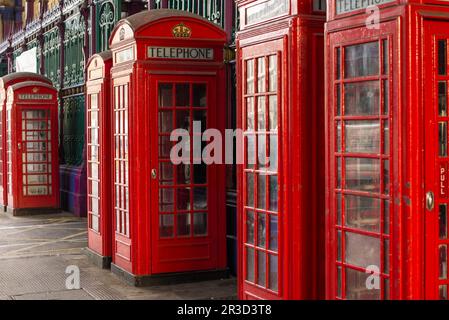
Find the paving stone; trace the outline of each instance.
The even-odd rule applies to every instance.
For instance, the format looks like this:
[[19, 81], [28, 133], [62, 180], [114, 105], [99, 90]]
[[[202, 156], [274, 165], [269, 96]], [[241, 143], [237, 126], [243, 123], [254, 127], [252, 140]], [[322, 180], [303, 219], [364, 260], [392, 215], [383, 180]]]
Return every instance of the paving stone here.
[[93, 297], [83, 290], [81, 289], [79, 290], [73, 290], [57, 291], [49, 292], [35, 293], [13, 296], [12, 299], [17, 300], [93, 300]]

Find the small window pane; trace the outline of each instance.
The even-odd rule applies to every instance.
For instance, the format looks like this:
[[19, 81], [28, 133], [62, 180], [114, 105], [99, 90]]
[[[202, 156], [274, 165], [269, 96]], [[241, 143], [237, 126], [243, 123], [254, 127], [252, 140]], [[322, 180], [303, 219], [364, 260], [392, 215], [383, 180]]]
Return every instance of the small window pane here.
[[389, 160], [385, 160], [384, 163], [384, 182], [383, 180], [384, 186], [384, 193], [385, 195], [389, 195], [390, 193], [390, 164]]
[[192, 87], [193, 93], [193, 107], [206, 107], [207, 105], [207, 85], [205, 84], [193, 84], [193, 89]]
[[384, 241], [384, 268], [383, 272], [388, 275], [389, 273], [390, 275], [390, 243], [388, 239], [387, 239], [385, 240]]
[[269, 176], [269, 191], [270, 191], [269, 195], [270, 199], [269, 200], [269, 210], [272, 211], [277, 212], [278, 210], [278, 177], [276, 176]]
[[349, 46], [345, 48], [345, 78], [363, 77], [367, 76], [378, 75], [380, 70], [379, 61], [379, 42], [374, 42], [357, 45]]
[[260, 174], [258, 176], [258, 199], [257, 208], [265, 210], [266, 208], [266, 175]]
[[447, 107], [448, 103], [447, 98], [447, 82], [445, 81], [443, 81], [438, 83], [438, 91], [439, 111], [439, 116], [444, 117], [446, 117], [448, 113], [447, 112]]
[[160, 215], [159, 228], [159, 233], [161, 238], [166, 238], [173, 237], [174, 233], [174, 215], [170, 214], [168, 215]]
[[342, 297], [342, 269], [339, 265], [337, 268], [337, 297], [340, 298]]
[[266, 253], [261, 251], [258, 251], [258, 284], [261, 286], [266, 287]]
[[258, 59], [258, 93], [261, 93], [266, 92], [266, 61], [264, 57]]
[[273, 95], [269, 97], [269, 128], [272, 132], [278, 129], [278, 97], [275, 95]]
[[254, 122], [254, 98], [252, 97], [246, 99], [247, 101], [247, 113], [246, 111], [247, 119], [247, 130], [252, 131], [255, 129]]
[[448, 300], [448, 285], [441, 285], [440, 284], [439, 289], [440, 300]]
[[345, 233], [346, 251], [346, 262], [355, 266], [366, 268], [370, 266], [377, 266], [380, 270], [380, 240], [376, 238], [359, 234], [348, 232]]
[[347, 268], [346, 271], [346, 298], [349, 300], [379, 300], [381, 297], [380, 293], [380, 289], [367, 289], [366, 283], [368, 279], [371, 275], [366, 273]]
[[247, 174], [246, 181], [246, 193], [247, 195], [246, 206], [250, 207], [254, 207], [254, 197], [255, 193], [254, 186], [254, 175], [252, 174]]
[[190, 130], [191, 122], [190, 124], [191, 119], [190, 115], [190, 111], [186, 110], [177, 110], [176, 113], [176, 128], [179, 129], [183, 129], [187, 131], [191, 131]]
[[337, 121], [336, 126], [336, 130], [337, 134], [336, 135], [336, 150], [337, 152], [341, 152], [342, 144], [341, 136], [342, 132], [341, 123], [340, 121]]
[[276, 135], [271, 134], [270, 136], [269, 134], [269, 141], [270, 143], [269, 148], [270, 146], [269, 153], [269, 166], [268, 171], [273, 172], [277, 172], [278, 170], [278, 135], [274, 134]]
[[447, 280], [448, 278], [447, 261], [448, 263], [447, 250], [448, 252], [446, 243], [445, 245], [440, 245], [439, 248], [439, 279], [442, 280]]
[[253, 94], [254, 92], [254, 60], [247, 60], [246, 63], [246, 78], [247, 76], [246, 83], [246, 93], [249, 94]]
[[366, 115], [380, 115], [380, 85], [379, 81], [364, 81], [366, 82], [349, 83], [344, 85], [345, 93], [345, 115], [349, 116]]
[[390, 222], [391, 224], [390, 217], [390, 201], [384, 200], [384, 229], [383, 233], [388, 235], [390, 232]]
[[194, 168], [193, 184], [206, 184], [207, 182], [207, 175], [208, 165], [203, 163], [202, 164], [198, 164], [193, 166]]
[[255, 266], [254, 249], [249, 247], [247, 247], [246, 250], [246, 260], [247, 264], [246, 273], [246, 280], [247, 280], [254, 283], [255, 281], [255, 274], [254, 269], [255, 271]]
[[173, 85], [171, 84], [160, 84], [159, 87], [159, 107], [169, 107], [173, 106]]
[[159, 111], [159, 132], [162, 133], [171, 133], [173, 129], [173, 111]]
[[255, 144], [255, 136], [253, 135], [248, 135], [247, 137], [246, 135], [246, 140], [247, 164], [247, 168], [252, 169], [256, 163], [256, 158], [255, 153], [256, 155]]
[[447, 138], [448, 134], [447, 129], [447, 122], [440, 122], [439, 125], [439, 156], [442, 157], [447, 157]]
[[365, 121], [345, 121], [345, 134], [346, 152], [353, 153], [372, 153], [376, 154], [380, 152], [380, 122], [377, 120], [372, 121], [369, 120]]
[[277, 92], [278, 90], [278, 60], [277, 56], [274, 55], [269, 57], [269, 91], [272, 92]]
[[246, 220], [246, 243], [250, 244], [254, 244], [254, 212], [252, 211], [247, 211]]
[[276, 291], [278, 290], [278, 256], [272, 255], [270, 253], [269, 258], [269, 266], [270, 270], [269, 275], [269, 289]]
[[342, 195], [339, 193], [336, 194], [337, 206], [337, 225], [340, 226], [341, 226], [342, 222], [342, 217], [341, 213], [342, 207]]
[[439, 236], [440, 240], [444, 240], [448, 238], [448, 220], [447, 205], [445, 204], [440, 204], [439, 207]]
[[160, 176], [160, 183], [164, 185], [169, 185], [173, 184], [173, 167], [171, 163], [160, 163], [160, 170], [159, 168]]
[[278, 249], [278, 217], [275, 215], [270, 215], [270, 234], [269, 245], [269, 249], [273, 251], [277, 251]]
[[390, 138], [389, 121], [387, 120], [385, 121], [383, 121], [384, 139], [384, 148], [383, 152], [385, 155], [389, 155], [390, 153]]
[[176, 87], [176, 106], [180, 107], [189, 106], [190, 106], [190, 85], [188, 84], [177, 84]]
[[381, 200], [373, 198], [347, 195], [345, 197], [345, 225], [352, 228], [359, 229], [374, 232], [380, 232], [381, 214]]
[[341, 188], [342, 174], [342, 161], [340, 157], [338, 157], [337, 159], [336, 157], [337, 163], [337, 188], [339, 189]]
[[446, 75], [447, 73], [447, 41], [445, 40], [439, 40], [438, 43], [438, 71], [439, 75]]
[[383, 60], [384, 58], [383, 67], [383, 74], [388, 75], [389, 73], [389, 42], [386, 38], [384, 41], [383, 39]]
[[266, 130], [266, 97], [264, 96], [260, 97], [258, 97], [258, 129], [259, 131], [263, 131]]
[[173, 212], [174, 208], [174, 196], [173, 189], [160, 189], [159, 192], [159, 210], [162, 212]]
[[337, 232], [337, 261], [342, 261], [342, 233], [339, 229]]
[[376, 193], [380, 192], [380, 160], [376, 159], [360, 158], [345, 158], [346, 172], [346, 177], [345, 181], [347, 189]]
[[258, 160], [259, 168], [261, 169], [266, 168], [266, 167], [268, 164], [268, 162], [266, 150], [267, 145], [266, 144], [266, 135], [262, 134], [264, 135], [258, 135]]
[[194, 202], [194, 210], [207, 210], [208, 206], [207, 193], [207, 188], [194, 188], [193, 200]]
[[190, 218], [190, 214], [178, 214], [177, 217], [177, 236], [183, 237], [184, 236], [190, 236], [191, 224]]
[[177, 176], [177, 184], [179, 185], [183, 185], [190, 184], [191, 169], [191, 165], [180, 164], [176, 166]]
[[257, 245], [262, 248], [265, 248], [266, 244], [266, 215], [263, 213], [258, 213], [258, 219], [257, 226], [258, 237], [257, 235], [258, 241]]
[[336, 47], [335, 68], [336, 75], [335, 75], [337, 80], [339, 80], [341, 76], [341, 47], [337, 48]]
[[339, 116], [341, 115], [341, 86], [339, 83], [336, 87], [336, 115]]

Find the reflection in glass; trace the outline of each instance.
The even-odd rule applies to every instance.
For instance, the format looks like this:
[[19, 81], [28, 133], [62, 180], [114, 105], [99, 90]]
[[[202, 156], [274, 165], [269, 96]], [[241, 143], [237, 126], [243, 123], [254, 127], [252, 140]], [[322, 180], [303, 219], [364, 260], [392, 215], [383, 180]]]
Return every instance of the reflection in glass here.
[[269, 275], [269, 284], [268, 288], [274, 291], [278, 291], [278, 256], [269, 254], [269, 266], [270, 270]]
[[254, 212], [252, 211], [247, 211], [246, 220], [246, 243], [250, 244], [254, 244]]
[[266, 129], [266, 98], [265, 96], [262, 96], [258, 97], [258, 130], [261, 131], [265, 131]]
[[278, 90], [278, 60], [277, 56], [273, 55], [269, 57], [269, 91], [272, 92], [277, 92]]
[[261, 134], [263, 135], [258, 135], [258, 160], [259, 168], [261, 169], [266, 167], [268, 163], [266, 151], [267, 144], [266, 143], [266, 135], [265, 135]]
[[159, 107], [169, 107], [173, 106], [173, 85], [171, 84], [160, 84], [159, 87]]
[[440, 300], [448, 300], [448, 285], [440, 285], [439, 288], [439, 292]]
[[257, 194], [258, 199], [257, 208], [265, 210], [266, 208], [266, 175], [260, 174], [258, 174], [258, 196]]
[[173, 129], [173, 111], [159, 111], [159, 132], [162, 133], [171, 133], [171, 132]]
[[193, 91], [193, 107], [207, 107], [207, 85], [205, 84], [193, 84], [192, 93]]
[[390, 222], [391, 224], [390, 217], [390, 201], [385, 200], [383, 201], [384, 203], [384, 229], [383, 233], [388, 235], [390, 232]]
[[269, 176], [269, 210], [272, 211], [277, 212], [278, 210], [278, 177], [273, 175]]
[[342, 298], [342, 268], [339, 266], [337, 266], [337, 296], [338, 298]]
[[384, 143], [384, 147], [383, 154], [388, 155], [390, 154], [390, 138], [389, 121], [387, 120], [385, 121], [383, 121]]
[[247, 101], [247, 113], [246, 111], [247, 119], [247, 130], [251, 131], [255, 129], [254, 122], [255, 118], [254, 120], [254, 97], [251, 97], [246, 99]]
[[447, 261], [448, 263], [447, 250], [447, 245], [445, 244], [439, 246], [439, 279], [441, 280], [445, 280], [448, 278]]
[[270, 232], [269, 245], [269, 249], [273, 251], [277, 251], [278, 249], [278, 217], [275, 215], [270, 215]]
[[255, 136], [253, 135], [248, 135], [247, 137], [246, 135], [247, 149], [247, 167], [251, 169], [255, 167], [254, 166], [256, 163], [256, 158], [255, 153], [256, 155], [255, 146]]
[[254, 198], [255, 194], [254, 185], [254, 175], [249, 173], [246, 176], [246, 193], [247, 195], [246, 206], [250, 207], [254, 207]]
[[201, 126], [202, 130], [204, 130], [209, 127], [207, 127], [207, 111], [205, 110], [194, 110], [193, 113], [193, 121], [200, 122], [201, 122]]
[[373, 153], [377, 154], [380, 150], [380, 122], [377, 120], [365, 120], [361, 121], [345, 121], [345, 142], [346, 152], [353, 153]]
[[177, 236], [189, 236], [191, 228], [190, 227], [191, 222], [190, 221], [190, 214], [178, 214], [177, 217]]
[[207, 217], [208, 219], [207, 213], [194, 213], [194, 222], [193, 220], [194, 228], [194, 235], [197, 236], [205, 236], [208, 234], [208, 230]]
[[193, 196], [194, 206], [193, 204], [194, 210], [207, 210], [208, 206], [207, 199], [207, 188], [203, 188], [195, 187], [194, 189]]
[[264, 287], [266, 286], [266, 253], [262, 251], [259, 251], [257, 252], [258, 256], [258, 284]]
[[177, 176], [177, 184], [179, 185], [183, 185], [190, 184], [191, 166], [192, 165], [180, 164], [176, 166]]
[[389, 160], [385, 160], [384, 163], [384, 182], [383, 180], [384, 188], [384, 193], [385, 195], [389, 195], [390, 193], [390, 164]]
[[345, 181], [347, 189], [370, 192], [374, 192], [376, 193], [380, 192], [380, 159], [358, 158], [345, 158], [346, 172], [346, 177]]
[[337, 232], [337, 261], [342, 261], [342, 233], [339, 229]]
[[340, 121], [337, 121], [336, 126], [336, 150], [337, 152], [341, 152], [341, 142], [342, 144], [341, 137], [342, 132], [341, 123]]
[[160, 183], [164, 185], [168, 185], [173, 184], [173, 167], [171, 163], [160, 163], [160, 169], [159, 167], [160, 176], [160, 180], [159, 178]]
[[349, 116], [364, 115], [379, 115], [380, 105], [380, 92], [379, 81], [364, 81], [366, 82], [349, 83], [344, 85], [345, 95], [345, 115]]
[[382, 41], [383, 43], [383, 74], [388, 75], [389, 73], [389, 41], [386, 39]]
[[336, 157], [337, 163], [337, 187], [338, 189], [341, 188], [342, 174], [342, 161], [340, 157], [338, 157], [337, 159]]
[[190, 188], [178, 188], [177, 191], [177, 209], [180, 210], [184, 211], [189, 210], [191, 209], [190, 204]]
[[373, 198], [348, 195], [345, 195], [345, 225], [352, 228], [374, 232], [380, 232], [381, 212], [381, 200]]
[[349, 46], [345, 48], [345, 78], [363, 77], [367, 76], [378, 75], [380, 70], [379, 61], [379, 42], [373, 42], [371, 43], [366, 43], [357, 45]]
[[370, 275], [364, 272], [357, 271], [346, 267], [346, 298], [349, 300], [379, 300], [381, 297], [380, 293], [380, 289], [368, 289], [366, 285], [367, 280]]
[[447, 129], [447, 122], [439, 122], [439, 156], [442, 157], [447, 157], [447, 138], [448, 134]]
[[269, 97], [269, 130], [274, 131], [278, 129], [278, 114], [277, 109], [278, 111], [278, 99], [276, 95], [273, 95]]
[[355, 266], [366, 268], [369, 266], [376, 266], [380, 268], [380, 240], [376, 238], [364, 235], [354, 233], [350, 232], [345, 232], [345, 239], [346, 247], [345, 254], [346, 262]]
[[204, 163], [200, 164], [194, 165], [194, 172], [193, 183], [196, 184], [206, 184], [207, 182], [207, 172], [208, 166], [205, 164]]
[[173, 212], [174, 208], [174, 194], [173, 189], [160, 189], [159, 192], [159, 211], [164, 212]]
[[341, 76], [341, 49], [339, 46], [337, 49], [336, 47], [336, 52], [335, 59], [336, 59], [335, 63], [336, 69], [335, 67], [336, 76], [335, 74], [336, 80], [339, 80]]
[[438, 84], [438, 94], [439, 112], [439, 116], [444, 117], [446, 117], [448, 113], [447, 112], [447, 107], [448, 103], [447, 98], [447, 82], [445, 81], [440, 81]]
[[336, 194], [337, 208], [337, 225], [340, 226], [341, 226], [342, 222], [342, 211], [341, 213], [342, 207], [342, 195], [339, 193]]
[[160, 215], [159, 218], [159, 234], [161, 238], [166, 238], [173, 237], [174, 233], [174, 216], [173, 214], [170, 214], [166, 215]]
[[190, 131], [190, 119], [191, 121], [190, 115], [190, 111], [186, 110], [177, 110], [176, 113], [176, 128], [179, 129], [183, 129], [189, 131]]
[[258, 213], [257, 230], [258, 234], [257, 239], [258, 237], [258, 241], [257, 245], [260, 247], [265, 248], [266, 242], [266, 217], [264, 213]]
[[190, 105], [190, 85], [188, 84], [176, 84], [176, 106], [181, 107], [185, 107]]
[[442, 240], [443, 240], [447, 239], [448, 235], [448, 220], [447, 204], [440, 204], [439, 207], [439, 239]]
[[254, 60], [247, 60], [246, 63], [246, 79], [247, 77], [246, 92], [248, 94], [253, 94], [254, 92]]
[[446, 75], [447, 73], [447, 47], [447, 42], [444, 38], [444, 40], [439, 40], [438, 43], [438, 74], [441, 75]]
[[390, 244], [388, 239], [385, 239], [384, 242], [384, 259], [383, 257], [384, 264], [384, 268], [383, 272], [386, 274], [389, 274], [390, 266]]
[[389, 83], [386, 79], [383, 83], [384, 107], [383, 113], [384, 115], [388, 115], [389, 111], [390, 99]]
[[261, 93], [266, 92], [266, 61], [264, 57], [260, 58], [258, 58], [258, 93]]
[[254, 283], [255, 281], [255, 277], [254, 272], [255, 268], [255, 264], [254, 249], [249, 247], [246, 247], [246, 266], [247, 264], [246, 273], [246, 280], [247, 280]]
[[278, 168], [278, 135], [274, 135], [272, 134], [270, 135], [269, 136], [270, 145], [269, 156], [269, 166], [268, 170], [271, 172], [277, 172]]

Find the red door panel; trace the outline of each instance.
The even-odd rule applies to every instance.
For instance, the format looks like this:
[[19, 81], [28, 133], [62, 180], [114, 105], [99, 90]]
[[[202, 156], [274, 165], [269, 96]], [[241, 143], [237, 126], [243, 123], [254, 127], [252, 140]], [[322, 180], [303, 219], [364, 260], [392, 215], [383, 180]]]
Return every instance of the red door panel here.
[[448, 208], [449, 204], [448, 191], [448, 173], [449, 165], [448, 142], [448, 127], [449, 123], [448, 106], [449, 84], [449, 61], [448, 57], [449, 37], [448, 24], [427, 21], [425, 25], [426, 59], [430, 65], [426, 71], [426, 80], [431, 88], [432, 96], [427, 98], [425, 102], [426, 135], [425, 144], [425, 185], [426, 197], [425, 202], [426, 206], [425, 215], [425, 295], [426, 299], [438, 299], [447, 300], [449, 282], [447, 266], [449, 241], [448, 232]]
[[[183, 163], [176, 164], [171, 161], [170, 155], [171, 149], [178, 143], [170, 141], [170, 134], [175, 129], [182, 129], [185, 137], [190, 137], [190, 142], [185, 146], [188, 150], [193, 151], [193, 139], [201, 140], [201, 136], [193, 133], [194, 122], [201, 125], [202, 131], [208, 128], [216, 128], [216, 78], [204, 77], [158, 76], [151, 79], [151, 91], [157, 93], [152, 96], [151, 116], [151, 139], [150, 143], [151, 153], [151, 215], [153, 240], [152, 245], [152, 273], [185, 272], [189, 271], [213, 269], [217, 267], [218, 247], [217, 239], [218, 221], [217, 191], [213, 184], [217, 182], [217, 165], [206, 165], [198, 155], [192, 152], [185, 156]], [[204, 142], [200, 145], [204, 147]]]

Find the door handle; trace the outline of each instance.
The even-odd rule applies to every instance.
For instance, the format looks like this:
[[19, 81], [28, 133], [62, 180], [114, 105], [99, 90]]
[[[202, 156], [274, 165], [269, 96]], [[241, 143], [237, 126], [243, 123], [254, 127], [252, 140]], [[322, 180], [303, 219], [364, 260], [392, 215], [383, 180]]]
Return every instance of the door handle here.
[[157, 170], [156, 169], [152, 169], [151, 171], [151, 175], [152, 179], [157, 179]]
[[434, 194], [432, 191], [428, 191], [426, 195], [426, 207], [428, 211], [433, 211], [435, 203]]

